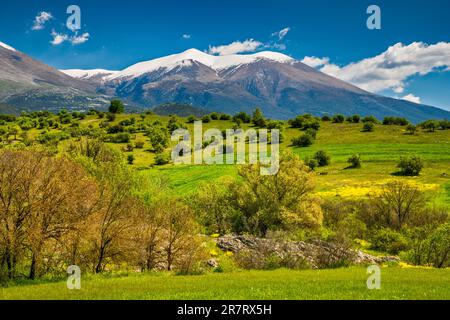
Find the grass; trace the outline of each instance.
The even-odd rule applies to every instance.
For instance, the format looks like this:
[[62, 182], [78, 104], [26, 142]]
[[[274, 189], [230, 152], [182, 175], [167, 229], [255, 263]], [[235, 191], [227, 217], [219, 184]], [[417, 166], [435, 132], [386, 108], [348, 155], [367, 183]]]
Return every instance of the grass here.
[[240, 299], [283, 300], [303, 300], [330, 299], [334, 300], [349, 299], [363, 300], [404, 299], [450, 299], [450, 270], [426, 269], [404, 269], [397, 267], [383, 268], [381, 274], [381, 290], [368, 290], [366, 284], [368, 276], [364, 267], [352, 267], [343, 269], [294, 271], [284, 269], [272, 271], [244, 271], [229, 273], [213, 273], [195, 276], [176, 276], [168, 273], [138, 274], [122, 277], [90, 276], [81, 282], [82, 290], [67, 290], [65, 282], [50, 283], [20, 286], [0, 289], [0, 299], [16, 300], [21, 299], [49, 299], [54, 300], [63, 299], [67, 300], [71, 299], [80, 300], [103, 299], [123, 300], [127, 299], [140, 300], [151, 300], [155, 299], [168, 300], [182, 299], [191, 300], [203, 299], [234, 300]]

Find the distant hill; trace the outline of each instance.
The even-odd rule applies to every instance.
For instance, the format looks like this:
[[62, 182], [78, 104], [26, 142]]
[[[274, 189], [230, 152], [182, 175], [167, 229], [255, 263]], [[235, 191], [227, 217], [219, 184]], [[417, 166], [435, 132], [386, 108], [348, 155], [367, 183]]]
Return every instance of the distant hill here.
[[[96, 86], [92, 83], [74, 78], [34, 59], [4, 43], [0, 42], [0, 103], [16, 107], [22, 110], [47, 110], [56, 111], [64, 108], [68, 108], [74, 110], [86, 110], [92, 107], [98, 107], [107, 104], [107, 99], [96, 92]], [[19, 113], [16, 109], [14, 113]]]
[[193, 115], [197, 117], [201, 117], [207, 114], [212, 113], [204, 109], [192, 106], [187, 104], [171, 103], [165, 103], [167, 104], [162, 104], [155, 107], [150, 110], [158, 115], [164, 115], [162, 116], [172, 115], [176, 115], [182, 117], [187, 117]]

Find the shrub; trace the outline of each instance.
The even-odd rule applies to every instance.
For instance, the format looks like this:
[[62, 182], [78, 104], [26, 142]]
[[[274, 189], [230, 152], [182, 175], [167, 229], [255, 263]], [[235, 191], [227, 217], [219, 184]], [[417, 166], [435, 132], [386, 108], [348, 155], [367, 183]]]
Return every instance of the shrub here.
[[331, 121], [331, 117], [327, 115], [323, 115], [325, 116], [322, 116], [321, 120], [324, 121]]
[[372, 235], [371, 240], [371, 249], [389, 253], [395, 255], [408, 248], [408, 242], [404, 235], [401, 234], [401, 233], [388, 228], [383, 228], [378, 230]]
[[214, 112], [210, 114], [210, 118], [213, 120], [218, 120], [219, 119], [219, 115], [215, 112]]
[[316, 159], [319, 167], [322, 167], [327, 166], [330, 164], [331, 160], [330, 156], [324, 151], [322, 150], [318, 151], [317, 151], [314, 156], [314, 159]]
[[211, 117], [208, 115], [206, 115], [201, 118], [201, 119], [203, 123], [209, 123], [211, 121]]
[[313, 170], [318, 167], [318, 163], [316, 159], [309, 159], [309, 158], [305, 160], [305, 164], [312, 170]]
[[193, 123], [198, 119], [194, 116], [192, 115], [188, 117], [187, 120], [188, 123]]
[[409, 134], [414, 135], [417, 131], [417, 127], [415, 125], [409, 124], [406, 128], [406, 130]]
[[385, 117], [383, 120], [383, 125], [396, 125], [405, 126], [409, 124], [409, 121], [404, 118], [400, 117]]
[[292, 145], [298, 147], [308, 147], [312, 145], [314, 141], [314, 139], [311, 135], [307, 134], [303, 134], [302, 136], [292, 139]]
[[439, 122], [439, 129], [444, 130], [450, 129], [450, 121], [448, 120], [443, 120]]
[[110, 134], [114, 134], [124, 132], [124, 127], [122, 125], [118, 124], [119, 125], [109, 126], [107, 129], [107, 133]]
[[226, 121], [231, 119], [231, 116], [228, 114], [221, 114], [220, 116], [220, 120], [222, 120]]
[[132, 165], [134, 162], [135, 158], [133, 154], [131, 154], [127, 156], [127, 161], [129, 165]]
[[374, 130], [374, 123], [370, 122], [365, 122], [367, 123], [364, 123], [362, 132], [373, 132]]
[[352, 122], [355, 123], [359, 123], [361, 119], [359, 115], [353, 115], [352, 118]]
[[437, 121], [433, 120], [428, 120], [424, 122], [421, 125], [422, 128], [428, 130], [429, 132], [433, 132], [437, 129], [439, 125]]
[[305, 130], [309, 129], [313, 129], [317, 131], [320, 129], [320, 122], [316, 119], [306, 121], [303, 125], [303, 128], [301, 129]]
[[400, 174], [404, 176], [418, 176], [423, 168], [423, 163], [421, 158], [417, 156], [412, 156], [414, 157], [401, 157], [399, 162], [397, 166], [400, 170]]
[[126, 143], [130, 142], [131, 138], [131, 137], [129, 133], [118, 133], [113, 135], [112, 136], [111, 134], [109, 138], [110, 142], [115, 143]]
[[143, 148], [145, 143], [143, 142], [145, 141], [136, 141], [135, 144], [135, 148], [140, 149], [142, 149]]
[[347, 161], [350, 165], [350, 168], [361, 168], [361, 159], [360, 155], [355, 154], [351, 156]]
[[333, 119], [333, 123], [343, 123], [345, 121], [345, 117], [341, 114], [338, 114], [334, 116]]
[[310, 128], [306, 130], [305, 133], [305, 134], [309, 135], [314, 139], [316, 139], [317, 135], [317, 130], [312, 128]]
[[379, 122], [379, 120], [373, 116], [367, 116], [365, 117], [360, 121], [364, 123], [370, 122], [376, 124], [380, 123]]
[[233, 121], [237, 123], [237, 120], [240, 120], [240, 122], [245, 123], [250, 123], [251, 121], [251, 116], [244, 112], [240, 112], [233, 117]]
[[107, 113], [106, 115], [107, 121], [112, 122], [116, 120], [116, 114], [112, 113]]
[[168, 155], [163, 153], [160, 153], [155, 156], [155, 165], [164, 165], [169, 163], [169, 157]]

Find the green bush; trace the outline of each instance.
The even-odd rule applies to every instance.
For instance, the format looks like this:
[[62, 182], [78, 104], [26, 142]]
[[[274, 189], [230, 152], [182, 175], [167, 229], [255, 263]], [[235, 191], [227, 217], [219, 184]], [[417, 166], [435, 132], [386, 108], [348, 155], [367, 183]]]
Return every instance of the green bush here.
[[188, 123], [193, 123], [198, 120], [197, 119], [195, 116], [194, 116], [192, 115], [188, 117], [187, 120]]
[[220, 116], [220, 120], [222, 120], [227, 121], [231, 119], [231, 116], [228, 114], [221, 114]]
[[393, 230], [388, 228], [383, 228], [374, 232], [371, 237], [371, 249], [379, 251], [385, 252], [396, 255], [403, 251], [408, 250], [408, 242], [404, 235], [399, 232]]
[[312, 145], [314, 141], [314, 139], [311, 135], [307, 134], [303, 134], [302, 136], [292, 139], [292, 145], [298, 147], [308, 147]]
[[338, 114], [334, 116], [333, 119], [333, 123], [343, 123], [345, 121], [345, 117], [341, 114]]
[[168, 154], [160, 153], [155, 156], [155, 165], [164, 165], [169, 163], [170, 162]]
[[412, 156], [414, 157], [401, 157], [399, 162], [397, 166], [400, 170], [400, 175], [407, 176], [418, 176], [423, 168], [423, 163], [421, 158], [417, 156]]
[[347, 161], [350, 165], [350, 168], [361, 168], [361, 159], [360, 155], [355, 154], [351, 156]]
[[135, 158], [133, 154], [131, 154], [127, 156], [127, 161], [129, 165], [132, 165], [134, 162]]
[[219, 115], [215, 112], [214, 112], [210, 114], [210, 118], [213, 120], [218, 120], [219, 119]]
[[207, 123], [211, 122], [211, 117], [208, 115], [206, 115], [201, 118], [201, 119], [203, 123]]
[[374, 130], [374, 123], [370, 122], [365, 122], [363, 126], [363, 130], [361, 131], [366, 132], [373, 132]]
[[322, 167], [327, 166], [331, 163], [331, 159], [330, 157], [325, 151], [321, 150], [319, 151], [317, 151], [314, 156], [314, 159], [316, 159], [319, 167]]

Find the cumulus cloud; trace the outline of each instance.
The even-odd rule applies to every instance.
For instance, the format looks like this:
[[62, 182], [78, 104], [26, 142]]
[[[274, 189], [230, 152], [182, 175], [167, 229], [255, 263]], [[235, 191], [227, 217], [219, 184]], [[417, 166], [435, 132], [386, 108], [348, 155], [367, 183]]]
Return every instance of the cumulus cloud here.
[[401, 98], [401, 99], [412, 102], [418, 104], [422, 103], [421, 102], [421, 101], [420, 97], [416, 96], [412, 94], [409, 94], [405, 96]]
[[41, 11], [35, 18], [34, 23], [32, 27], [32, 30], [36, 31], [44, 29], [45, 25], [45, 23], [54, 18], [50, 12]]
[[240, 41], [236, 41], [232, 43], [227, 45], [215, 46], [210, 46], [207, 52], [210, 54], [227, 55], [248, 52], [253, 52], [263, 46], [263, 43], [260, 42], [253, 39], [249, 39], [242, 42]]
[[320, 58], [312, 56], [310, 57], [306, 56], [301, 62], [311, 67], [315, 68], [327, 65], [329, 64], [330, 60], [329, 58]]
[[54, 30], [53, 30], [51, 34], [53, 38], [53, 39], [50, 43], [55, 46], [57, 46], [65, 42], [69, 42], [73, 45], [77, 45], [82, 44], [88, 41], [90, 36], [90, 34], [88, 33], [84, 33], [80, 35], [74, 34], [76, 35], [70, 36], [68, 35], [63, 33], [59, 33]]
[[187, 39], [186, 40], [191, 38], [191, 35], [189, 34], [183, 34], [182, 37], [183, 39]]
[[304, 57], [303, 61], [308, 64], [330, 75], [351, 83], [361, 88], [371, 92], [379, 92], [390, 89], [396, 93], [403, 93], [406, 86], [406, 81], [413, 76], [419, 75], [423, 76], [432, 72], [445, 71], [450, 71], [450, 42], [441, 42], [431, 45], [421, 42], [415, 42], [408, 45], [398, 43], [390, 47], [384, 52], [379, 55], [343, 66], [339, 66], [329, 62], [329, 58]]
[[278, 36], [279, 40], [283, 40], [289, 32], [291, 29], [288, 27], [285, 28], [277, 32], [275, 32], [271, 35], [274, 36]]

